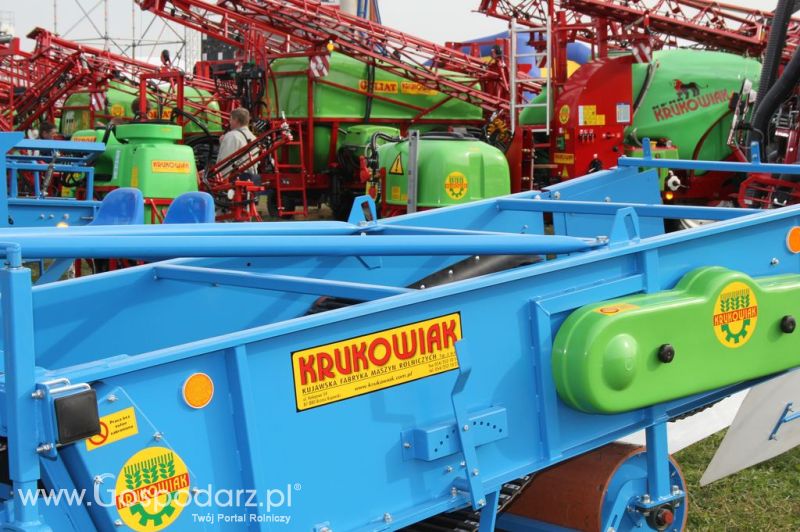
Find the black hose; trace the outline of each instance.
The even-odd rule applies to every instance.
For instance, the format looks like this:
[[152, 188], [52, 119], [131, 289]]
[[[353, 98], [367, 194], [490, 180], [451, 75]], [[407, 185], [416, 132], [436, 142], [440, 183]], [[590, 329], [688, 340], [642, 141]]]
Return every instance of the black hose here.
[[775, 112], [792, 93], [797, 84], [800, 79], [800, 54], [796, 50], [790, 61], [785, 68], [780, 78], [775, 82], [770, 90], [765, 95], [760, 105], [756, 110], [753, 118], [751, 127], [756, 135], [759, 135], [764, 140], [761, 147], [762, 155], [766, 152], [765, 145], [769, 138], [769, 130], [770, 122]]
[[[762, 134], [761, 143], [763, 147], [767, 126], [777, 106], [773, 108], [762, 109], [768, 94], [775, 84], [788, 29], [792, 14], [796, 9], [794, 0], [779, 0], [774, 12], [767, 46], [762, 67], [759, 83], [759, 88], [754, 106], [754, 114], [750, 128]], [[753, 134], [749, 133], [747, 137], [747, 145], [751, 143]]]
[[373, 96], [375, 88], [375, 78], [376, 70], [374, 62], [367, 63], [367, 91], [368, 93], [366, 97], [364, 119], [364, 123], [369, 123], [371, 118], [373, 102]]

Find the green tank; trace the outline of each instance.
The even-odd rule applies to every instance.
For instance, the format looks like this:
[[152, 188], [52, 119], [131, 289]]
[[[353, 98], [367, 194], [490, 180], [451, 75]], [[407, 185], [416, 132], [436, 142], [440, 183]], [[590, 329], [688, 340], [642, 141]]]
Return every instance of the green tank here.
[[[341, 119], [349, 121], [357, 120], [366, 123], [375, 120], [400, 122], [410, 120], [419, 114], [419, 107], [428, 108], [448, 99], [445, 95], [377, 68], [374, 75], [374, 91], [376, 95], [411, 105], [407, 107], [376, 98], [368, 102], [367, 97], [324, 83], [314, 83], [313, 94], [314, 103], [313, 114], [316, 119]], [[308, 79], [306, 73], [309, 61], [307, 57], [278, 58], [271, 64], [274, 76], [270, 78], [268, 91], [272, 116], [280, 116], [281, 112], [291, 119], [308, 118]], [[366, 90], [369, 77], [369, 68], [365, 63], [338, 53], [332, 53], [329, 59], [329, 72], [321, 80], [356, 90]], [[446, 122], [454, 121], [482, 121], [482, 112], [480, 108], [456, 99], [449, 99], [423, 118], [427, 120]], [[331, 127], [319, 124], [314, 130], [314, 171], [320, 172], [326, 169], [329, 162], [331, 143]], [[423, 131], [434, 129], [438, 126], [434, 123], [417, 128]], [[336, 145], [337, 150], [343, 145], [341, 134]], [[278, 102], [273, 101], [277, 90]]]
[[[62, 118], [59, 131], [66, 137], [71, 137], [78, 131], [90, 129], [98, 125], [91, 123], [91, 114], [89, 110], [91, 103], [91, 93], [84, 91], [71, 94], [65, 102], [62, 111]], [[219, 133], [223, 131], [223, 127], [219, 105], [210, 93], [188, 86], [183, 88], [185, 100], [202, 104], [204, 108], [208, 108], [209, 112], [198, 110], [189, 105], [184, 105], [184, 110], [206, 125], [211, 133]], [[138, 102], [138, 92], [128, 85], [113, 80], [105, 94], [106, 106], [102, 114], [116, 118], [127, 120], [133, 119], [134, 102]], [[188, 136], [204, 133], [201, 127], [190, 121], [184, 127], [184, 135]], [[153, 118], [169, 119], [170, 111], [162, 109], [162, 116]], [[154, 98], [149, 98], [152, 103]]]
[[[131, 187], [140, 189], [146, 199], [167, 200], [172, 199], [183, 193], [197, 190], [197, 174], [193, 150], [188, 146], [176, 144], [183, 138], [181, 127], [174, 125], [150, 123], [134, 123], [117, 125], [115, 134], [109, 136], [104, 154], [95, 163], [97, 185], [103, 187]], [[105, 129], [76, 131], [72, 138], [77, 141], [98, 142], [104, 139]], [[151, 205], [145, 205], [145, 223], [151, 222]]]
[[[623, 130], [626, 145], [637, 146], [644, 137], [667, 140], [677, 148], [679, 159], [723, 160], [732, 154], [727, 142], [732, 120], [719, 120], [727, 113], [730, 97], [739, 92], [745, 79], [753, 82], [753, 89], [757, 89], [761, 66], [757, 60], [722, 52], [682, 49], [655, 51], [652, 63], [633, 63], [630, 68], [633, 98], [641, 97], [638, 109], [632, 116], [632, 123]], [[530, 107], [521, 111], [520, 125], [536, 125], [545, 123], [545, 107]], [[547, 96], [543, 93], [534, 98], [533, 103], [544, 103]], [[557, 101], [554, 109], [561, 109], [561, 104]]]
[[[490, 145], [470, 137], [459, 138], [449, 135], [436, 136], [431, 135], [420, 138], [418, 153], [418, 207], [431, 208], [462, 204], [471, 201], [510, 194], [510, 173], [507, 159], [501, 151]], [[386, 172], [386, 200], [389, 205], [402, 206], [407, 203], [408, 157], [409, 141], [388, 143], [378, 148], [379, 167]]]

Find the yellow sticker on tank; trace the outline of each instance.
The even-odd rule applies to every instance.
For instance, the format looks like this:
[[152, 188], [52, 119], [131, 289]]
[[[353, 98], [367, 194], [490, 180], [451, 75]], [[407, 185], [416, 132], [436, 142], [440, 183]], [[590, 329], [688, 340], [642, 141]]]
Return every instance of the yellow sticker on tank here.
[[445, 191], [448, 196], [449, 197], [454, 200], [460, 200], [467, 197], [468, 187], [468, 179], [463, 173], [455, 171], [457, 172], [451, 172], [446, 178], [444, 184]]
[[151, 163], [151, 169], [153, 173], [179, 173], [186, 174], [190, 173], [190, 161], [153, 160]]
[[148, 447], [136, 453], [125, 462], [117, 477], [115, 503], [121, 519], [129, 528], [141, 532], [153, 532], [169, 527], [177, 520], [184, 508], [188, 505], [190, 482], [188, 469], [179, 455], [171, 449], [163, 447]]
[[564, 105], [560, 108], [559, 113], [559, 122], [563, 125], [567, 124], [569, 120], [570, 116], [570, 108], [568, 105]]
[[391, 196], [392, 200], [398, 201], [401, 200], [401, 195], [402, 197], [400, 186], [392, 186], [391, 189]]
[[107, 415], [100, 418], [100, 433], [86, 440], [86, 446], [88, 452], [104, 446], [138, 434], [138, 425], [135, 411], [133, 407], [129, 407]]
[[722, 289], [714, 304], [713, 325], [715, 336], [725, 346], [731, 348], [737, 348], [746, 344], [752, 337], [757, 325], [758, 317], [758, 303], [754, 290], [744, 282], [737, 281], [729, 284]]
[[125, 107], [122, 105], [118, 103], [111, 105], [110, 112], [111, 116], [117, 118], [124, 117], [125, 115]]
[[401, 92], [404, 94], [415, 95], [434, 96], [439, 94], [437, 90], [429, 88], [419, 83], [413, 82], [401, 82]]
[[97, 142], [97, 138], [94, 136], [73, 136], [69, 139], [74, 142]]
[[570, 153], [554, 153], [554, 164], [565, 165], [569, 164], [570, 165], [575, 163], [575, 158], [574, 154]]
[[404, 169], [402, 161], [402, 155], [398, 154], [390, 167], [389, 174], [396, 175], [404, 175]]

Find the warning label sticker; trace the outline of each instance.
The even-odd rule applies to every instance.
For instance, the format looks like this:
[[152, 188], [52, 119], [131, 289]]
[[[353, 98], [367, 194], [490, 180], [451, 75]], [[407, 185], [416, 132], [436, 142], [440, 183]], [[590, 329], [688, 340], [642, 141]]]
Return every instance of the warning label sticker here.
[[138, 427], [134, 407], [130, 407], [100, 418], [100, 434], [94, 436], [86, 440], [86, 446], [88, 451], [92, 451], [98, 448], [132, 436], [138, 434]]
[[389, 173], [393, 175], [404, 175], [404, 169], [402, 161], [402, 155], [398, 154], [392, 164], [390, 168]]
[[570, 153], [560, 153], [556, 152], [558, 153], [554, 153], [554, 163], [560, 165], [574, 164], [575, 160], [574, 154]]
[[462, 338], [460, 313], [454, 313], [362, 336], [352, 338], [291, 353], [297, 410], [301, 411], [356, 397], [459, 368], [454, 344]]

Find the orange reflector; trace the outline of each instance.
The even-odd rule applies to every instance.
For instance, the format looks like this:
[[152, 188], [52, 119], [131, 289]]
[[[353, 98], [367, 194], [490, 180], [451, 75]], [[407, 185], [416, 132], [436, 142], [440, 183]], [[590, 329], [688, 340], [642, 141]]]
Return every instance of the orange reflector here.
[[203, 408], [209, 404], [213, 397], [214, 391], [214, 384], [211, 378], [206, 373], [193, 373], [184, 383], [182, 392], [184, 399], [188, 406], [198, 409]]
[[800, 253], [800, 226], [795, 226], [790, 229], [787, 236], [787, 246], [790, 252], [795, 254]]
[[668, 191], [667, 193], [666, 191], [665, 198], [668, 202], [669, 201], [673, 200], [674, 196], [674, 193], [670, 191]]
[[69, 224], [67, 222], [61, 221], [57, 223], [56, 227], [59, 228], [64, 228], [69, 227]]

